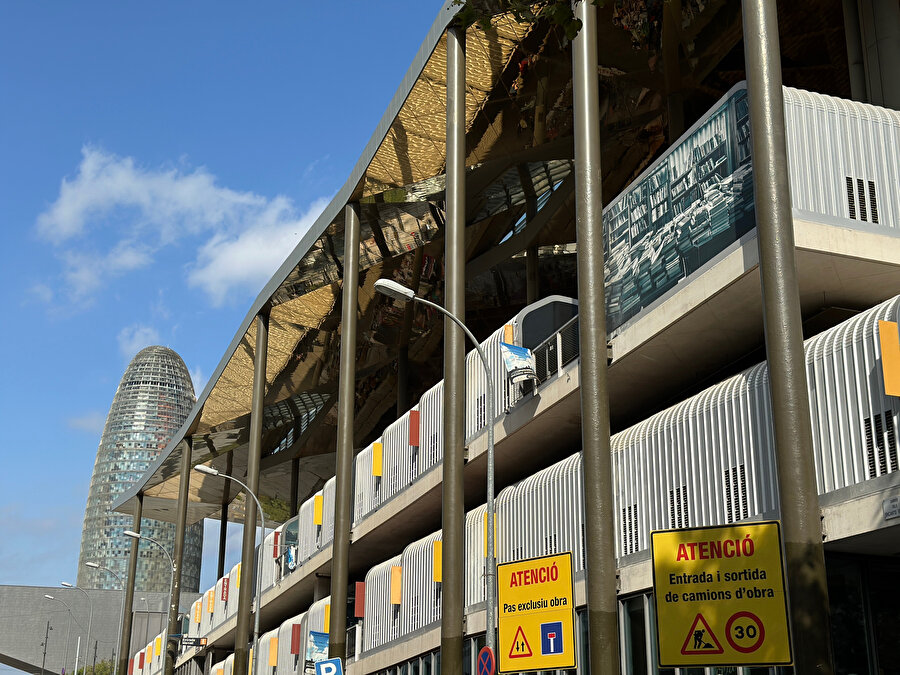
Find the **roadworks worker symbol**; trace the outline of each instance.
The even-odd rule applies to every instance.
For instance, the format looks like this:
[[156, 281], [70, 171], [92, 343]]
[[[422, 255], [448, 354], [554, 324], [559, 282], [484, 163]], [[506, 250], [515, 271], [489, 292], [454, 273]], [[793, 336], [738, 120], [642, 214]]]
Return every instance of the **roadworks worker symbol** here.
[[523, 658], [533, 656], [533, 653], [524, 633], [522, 626], [519, 626], [512, 644], [509, 655], [509, 658]]
[[711, 654], [721, 654], [725, 651], [720, 643], [704, 618], [702, 614], [698, 613], [688, 632], [681, 649], [681, 654], [686, 655]]

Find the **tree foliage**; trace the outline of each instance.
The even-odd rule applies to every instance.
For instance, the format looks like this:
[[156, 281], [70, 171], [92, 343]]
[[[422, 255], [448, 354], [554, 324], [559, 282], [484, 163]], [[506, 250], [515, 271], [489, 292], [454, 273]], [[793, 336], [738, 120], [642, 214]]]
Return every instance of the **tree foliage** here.
[[83, 668], [79, 668], [76, 675], [112, 675], [115, 668], [113, 662], [110, 660], [103, 660], [96, 663], [96, 667], [89, 665]]

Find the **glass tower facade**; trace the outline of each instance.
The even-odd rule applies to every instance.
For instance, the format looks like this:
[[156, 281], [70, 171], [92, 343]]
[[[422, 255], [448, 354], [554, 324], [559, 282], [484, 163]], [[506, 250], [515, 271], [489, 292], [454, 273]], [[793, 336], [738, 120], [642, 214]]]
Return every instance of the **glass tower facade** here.
[[[114, 578], [106, 572], [85, 567], [84, 562], [96, 562], [118, 574], [123, 581], [127, 578], [127, 566], [132, 541], [122, 533], [133, 527], [133, 517], [111, 512], [110, 505], [143, 475], [185, 421], [195, 401], [191, 377], [181, 357], [171, 349], [154, 345], [140, 351], [129, 364], [118, 387], [108, 414], [98, 450], [86, 506], [76, 582], [83, 588], [119, 589]], [[169, 592], [171, 567], [165, 554], [150, 541], [140, 541], [135, 590], [143, 592]], [[197, 592], [199, 588], [203, 527], [202, 522], [186, 528], [181, 584], [184, 591]], [[175, 524], [142, 518], [141, 533], [158, 540], [171, 554], [174, 550]]]

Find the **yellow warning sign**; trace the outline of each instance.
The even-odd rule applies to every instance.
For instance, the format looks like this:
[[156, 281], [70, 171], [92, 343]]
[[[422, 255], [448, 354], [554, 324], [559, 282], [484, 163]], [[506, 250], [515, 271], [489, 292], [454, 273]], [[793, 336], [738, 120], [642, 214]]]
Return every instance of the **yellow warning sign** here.
[[728, 526], [661, 531], [651, 533], [657, 625], [659, 665], [663, 667], [733, 665], [784, 665], [792, 663], [782, 562], [780, 524], [773, 521]]
[[576, 667], [574, 617], [574, 588], [572, 568], [572, 553], [566, 553], [498, 565], [499, 616], [498, 621], [498, 652], [499, 672], [521, 672], [539, 670], [568, 669]]

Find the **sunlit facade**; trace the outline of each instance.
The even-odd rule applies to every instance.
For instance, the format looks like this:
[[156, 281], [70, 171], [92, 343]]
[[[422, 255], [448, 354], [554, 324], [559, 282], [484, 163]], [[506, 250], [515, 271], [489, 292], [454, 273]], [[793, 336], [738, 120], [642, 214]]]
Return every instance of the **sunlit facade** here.
[[[186, 419], [195, 401], [193, 386], [189, 372], [179, 355], [167, 347], [153, 346], [141, 350], [129, 364], [118, 387], [108, 414], [98, 450], [85, 512], [77, 578], [80, 587], [112, 589], [120, 587], [111, 575], [85, 567], [86, 562], [97, 562], [125, 579], [132, 540], [122, 534], [133, 526], [133, 518], [110, 512], [111, 504], [144, 473], [165, 447]], [[150, 542], [141, 542], [135, 590], [146, 592], [168, 592], [170, 580], [170, 566], [165, 554]], [[187, 591], [197, 591], [199, 584], [203, 528], [201, 523], [187, 528], [183, 565], [182, 588]], [[175, 524], [143, 518], [140, 532], [159, 541], [171, 553], [174, 547]]]

